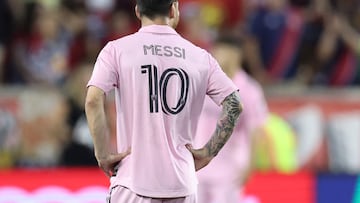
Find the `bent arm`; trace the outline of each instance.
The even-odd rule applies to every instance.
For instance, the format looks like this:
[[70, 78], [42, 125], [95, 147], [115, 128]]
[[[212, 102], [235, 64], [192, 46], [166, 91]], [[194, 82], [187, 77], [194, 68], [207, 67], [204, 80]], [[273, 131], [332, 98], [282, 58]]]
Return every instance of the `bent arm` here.
[[110, 148], [109, 150], [110, 142], [110, 135], [109, 130], [107, 125], [107, 121], [105, 111], [105, 100], [106, 100], [104, 91], [94, 86], [90, 86], [87, 93], [85, 106], [85, 110], [88, 123], [94, 146], [96, 158], [100, 164], [102, 159], [106, 159], [106, 158], [110, 153]]
[[193, 149], [190, 143], [186, 145], [186, 146], [193, 156], [195, 164], [195, 170], [197, 171], [209, 164], [212, 159], [216, 156], [227, 141], [230, 137], [233, 131], [242, 110], [242, 106], [240, 102], [240, 98], [239, 93], [235, 91], [224, 99], [222, 103], [223, 109], [222, 107], [222, 112], [217, 122], [216, 129], [212, 136], [205, 146], [200, 149]]
[[358, 32], [353, 28], [344, 20], [339, 20], [340, 27], [339, 32], [340, 36], [347, 46], [349, 46], [352, 50], [358, 54], [360, 53], [360, 36]]
[[239, 92], [235, 91], [224, 99], [222, 103], [222, 112], [217, 122], [216, 129], [212, 136], [205, 146], [208, 152], [208, 156], [215, 157], [230, 137], [232, 133], [240, 115], [242, 111], [242, 105], [240, 99]]

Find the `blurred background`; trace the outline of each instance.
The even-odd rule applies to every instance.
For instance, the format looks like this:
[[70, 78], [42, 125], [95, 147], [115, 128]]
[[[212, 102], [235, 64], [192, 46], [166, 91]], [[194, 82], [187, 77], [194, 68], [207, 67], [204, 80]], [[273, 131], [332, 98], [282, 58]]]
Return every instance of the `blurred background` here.
[[[195, 44], [211, 52], [213, 43], [218, 36], [229, 33], [241, 41], [243, 69], [262, 85], [272, 117], [268, 119], [269, 131], [254, 147], [257, 154], [254, 159], [254, 172], [246, 184], [246, 193], [260, 202], [339, 203], [360, 203], [360, 197], [360, 146], [360, 1], [354, 0], [180, 0], [181, 23], [176, 31]], [[98, 53], [107, 42], [137, 31], [141, 25], [134, 15], [135, 0], [0, 0], [0, 203], [10, 202], [9, 194], [23, 194], [13, 196], [39, 198], [41, 188], [52, 184], [68, 191], [65, 195], [75, 194], [85, 198], [71, 202], [91, 202], [85, 194], [96, 190], [101, 202], [106, 189], [92, 188], [85, 192], [81, 188], [90, 185], [97, 185], [102, 188], [107, 186], [107, 181], [99, 171], [93, 153], [92, 142], [86, 122], [83, 104], [86, 92], [86, 86]], [[109, 124], [114, 133], [114, 104], [110, 96], [108, 107], [111, 118]], [[77, 184], [66, 182], [69, 176], [78, 180]], [[12, 202], [22, 202], [13, 198]], [[44, 199], [33, 202], [46, 202]]]

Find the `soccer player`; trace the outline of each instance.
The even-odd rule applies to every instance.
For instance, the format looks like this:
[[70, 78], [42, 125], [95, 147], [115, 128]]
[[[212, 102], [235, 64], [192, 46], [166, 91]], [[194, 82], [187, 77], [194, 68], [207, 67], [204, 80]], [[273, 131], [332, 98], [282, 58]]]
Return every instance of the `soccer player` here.
[[[222, 70], [216, 61], [209, 53], [195, 46], [183, 38], [174, 30], [179, 20], [179, 3], [175, 0], [137, 0], [135, 11], [137, 16], [141, 21], [142, 26], [140, 30], [133, 34], [108, 43], [99, 54], [89, 83], [85, 107], [88, 122], [93, 139], [96, 158], [100, 167], [110, 178], [110, 191], [109, 202], [144, 203], [170, 202], [183, 203], [196, 203], [197, 180], [195, 171], [204, 167], [216, 156], [231, 135], [242, 109], [239, 97], [238, 89]], [[199, 117], [206, 95], [210, 96], [215, 103], [222, 106], [222, 112], [219, 118], [212, 136], [205, 145], [198, 149], [192, 147]], [[117, 151], [111, 151], [109, 135], [109, 130], [106, 125], [105, 102], [106, 94], [115, 88], [115, 97], [117, 121]]]
[[[218, 156], [205, 168], [198, 172], [199, 184], [199, 190], [198, 197], [199, 203], [216, 203], [220, 202], [233, 203], [237, 203], [241, 202], [241, 189], [250, 172], [251, 166], [251, 147], [255, 138], [260, 139], [264, 134], [264, 125], [268, 116], [268, 109], [261, 86], [241, 69], [242, 53], [241, 45], [239, 40], [233, 36], [229, 35], [223, 35], [215, 41], [212, 51], [216, 60], [217, 60], [225, 73], [230, 77], [240, 90], [240, 97], [245, 108], [241, 115], [237, 126], [234, 130], [233, 135]], [[214, 126], [220, 113], [216, 105], [210, 100], [206, 99], [203, 110], [199, 121], [197, 135], [195, 139], [194, 147], [203, 145], [209, 138], [209, 133], [214, 130]]]

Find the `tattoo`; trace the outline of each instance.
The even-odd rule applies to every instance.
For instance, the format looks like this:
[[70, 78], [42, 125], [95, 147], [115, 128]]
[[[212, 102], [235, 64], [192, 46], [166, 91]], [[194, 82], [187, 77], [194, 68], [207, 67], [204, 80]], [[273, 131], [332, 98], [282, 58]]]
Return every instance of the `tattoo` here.
[[206, 145], [207, 150], [210, 156], [216, 156], [221, 149], [225, 144], [230, 137], [236, 124], [242, 110], [240, 103], [240, 98], [238, 92], [233, 92], [233, 93], [226, 97], [222, 104], [223, 105], [221, 117], [219, 119], [217, 123], [216, 129], [213, 135]]

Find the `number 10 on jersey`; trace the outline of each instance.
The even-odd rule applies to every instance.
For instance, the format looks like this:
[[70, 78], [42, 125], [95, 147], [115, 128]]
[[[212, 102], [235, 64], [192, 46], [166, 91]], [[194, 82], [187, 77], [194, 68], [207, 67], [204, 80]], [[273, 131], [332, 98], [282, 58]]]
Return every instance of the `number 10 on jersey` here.
[[[187, 73], [183, 69], [171, 68], [165, 70], [161, 75], [159, 81], [158, 76], [158, 68], [153, 65], [142, 65], [141, 68], [141, 74], [148, 74], [149, 94], [149, 103], [150, 113], [159, 113], [159, 99], [161, 100], [161, 104], [162, 110], [165, 114], [171, 114], [175, 115], [181, 112], [185, 106], [187, 101], [189, 86], [189, 78]], [[168, 103], [167, 96], [167, 91], [179, 91], [174, 89], [168, 89], [168, 83], [172, 77], [178, 77], [180, 84], [180, 95], [174, 107], [170, 107]]]

